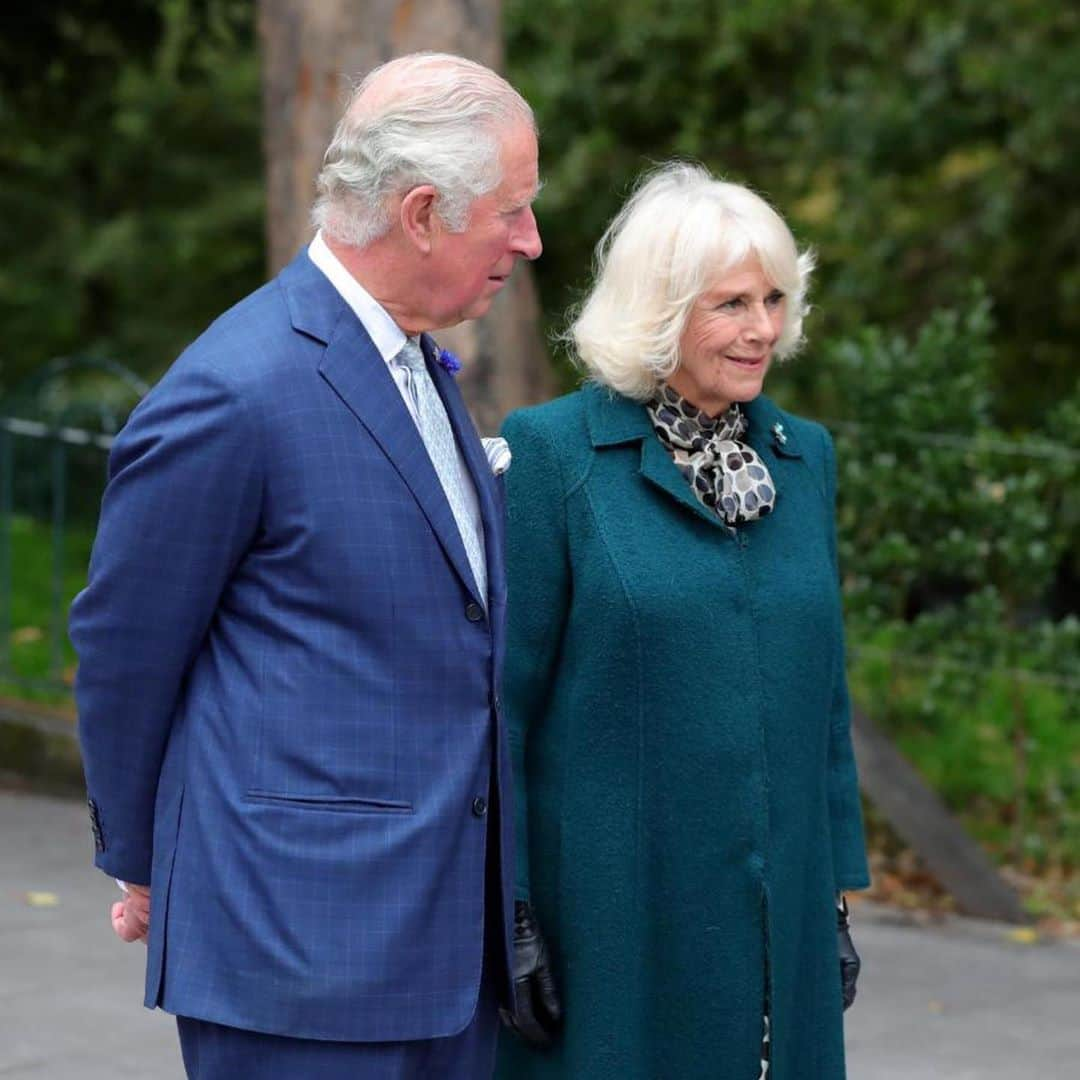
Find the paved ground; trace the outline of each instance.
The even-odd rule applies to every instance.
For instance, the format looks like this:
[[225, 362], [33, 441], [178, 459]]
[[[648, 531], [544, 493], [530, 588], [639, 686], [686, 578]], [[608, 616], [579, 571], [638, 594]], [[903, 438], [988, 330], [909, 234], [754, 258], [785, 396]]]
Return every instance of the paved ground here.
[[[55, 1080], [99, 1080], [142, 1077], [146, 1080], [183, 1080], [175, 1028], [169, 1017], [140, 1008], [144, 946], [126, 946], [113, 936], [106, 915], [117, 888], [91, 865], [93, 847], [84, 803], [0, 792], [0, 1078]], [[54, 894], [57, 906], [31, 906], [26, 896], [31, 892]]]
[[[0, 791], [0, 1077], [51, 1080], [183, 1080], [172, 1019], [140, 1008], [143, 946], [124, 946], [111, 935], [106, 914], [115, 888], [89, 865], [91, 848], [84, 807], [78, 803]], [[1080, 947], [1070, 944], [1023, 945], [1009, 940], [1007, 928], [956, 919], [935, 928], [917, 927], [885, 910], [862, 905], [856, 912], [856, 940], [866, 963], [857, 1004], [847, 1016], [850, 1080], [1069, 1080], [1080, 1077]]]

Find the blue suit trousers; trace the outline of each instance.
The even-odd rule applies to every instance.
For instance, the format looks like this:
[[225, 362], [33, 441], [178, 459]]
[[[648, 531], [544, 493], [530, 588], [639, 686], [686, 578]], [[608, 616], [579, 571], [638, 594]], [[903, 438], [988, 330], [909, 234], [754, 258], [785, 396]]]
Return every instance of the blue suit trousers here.
[[494, 982], [487, 964], [475, 1013], [463, 1032], [444, 1038], [377, 1043], [320, 1041], [263, 1034], [184, 1017], [177, 1018], [183, 1060], [189, 1080], [350, 1080], [491, 1080], [499, 1023]]

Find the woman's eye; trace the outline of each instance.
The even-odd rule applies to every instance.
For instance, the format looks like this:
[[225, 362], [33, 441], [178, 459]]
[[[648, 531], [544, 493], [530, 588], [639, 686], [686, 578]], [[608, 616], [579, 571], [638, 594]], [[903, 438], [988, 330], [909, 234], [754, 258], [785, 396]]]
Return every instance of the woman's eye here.
[[766, 298], [767, 304], [773, 307], [778, 306], [785, 298], [785, 294], [779, 291], [775, 291]]
[[718, 303], [718, 310], [726, 312], [733, 312], [739, 310], [742, 304], [742, 300], [739, 298], [734, 298]]

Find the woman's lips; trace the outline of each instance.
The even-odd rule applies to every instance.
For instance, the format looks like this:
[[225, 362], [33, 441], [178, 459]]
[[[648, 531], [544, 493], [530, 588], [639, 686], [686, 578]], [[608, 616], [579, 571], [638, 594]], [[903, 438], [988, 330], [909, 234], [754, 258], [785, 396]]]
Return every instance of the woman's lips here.
[[766, 358], [764, 355], [752, 357], [742, 357], [729, 355], [725, 358], [740, 365], [750, 367], [757, 366], [764, 363]]

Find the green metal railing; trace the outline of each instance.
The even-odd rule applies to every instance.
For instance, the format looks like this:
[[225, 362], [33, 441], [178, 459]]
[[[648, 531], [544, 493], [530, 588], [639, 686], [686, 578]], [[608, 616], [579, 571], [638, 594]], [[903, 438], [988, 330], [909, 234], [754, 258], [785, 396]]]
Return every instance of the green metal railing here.
[[[66, 695], [66, 620], [70, 589], [64, 581], [69, 568], [68, 551], [73, 512], [87, 537], [92, 533], [113, 439], [134, 403], [148, 391], [148, 385], [130, 370], [112, 360], [86, 356], [62, 357], [41, 368], [0, 403], [0, 692], [14, 691], [48, 695]], [[31, 672], [15, 660], [15, 633], [48, 639], [44, 657], [39, 649]], [[34, 624], [17, 628], [13, 619], [17, 590], [24, 609], [29, 603], [34, 615]], [[19, 545], [24, 565], [16, 565], [16, 527], [26, 532]], [[47, 545], [47, 586], [42, 580], [41, 545]]]

